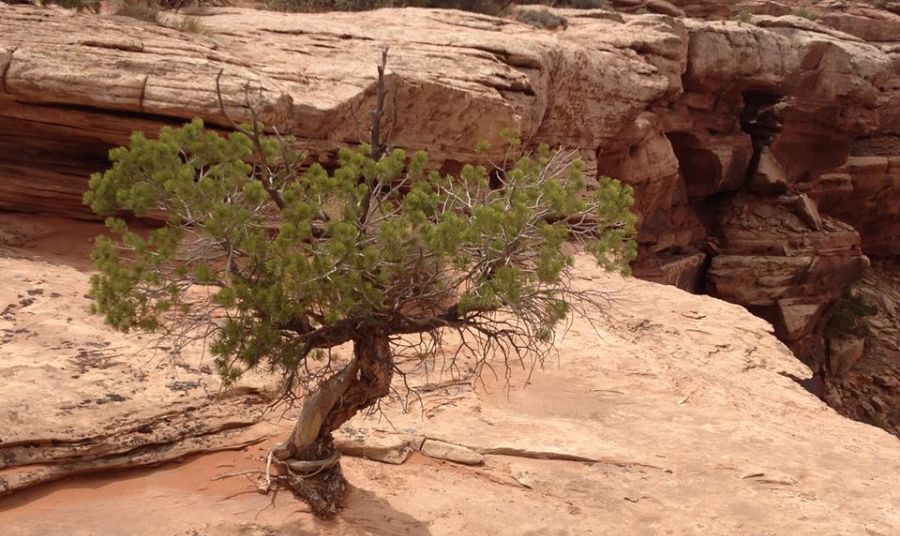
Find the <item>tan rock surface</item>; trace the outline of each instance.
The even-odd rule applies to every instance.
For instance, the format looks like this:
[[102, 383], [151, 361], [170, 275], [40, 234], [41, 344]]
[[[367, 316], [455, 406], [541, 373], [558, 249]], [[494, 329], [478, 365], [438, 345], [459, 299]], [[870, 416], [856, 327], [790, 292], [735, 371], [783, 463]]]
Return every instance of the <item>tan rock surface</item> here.
[[6, 535], [71, 534], [137, 535], [182, 534], [216, 535], [293, 534], [646, 534], [650, 533], [755, 535], [895, 534], [900, 528], [896, 481], [900, 466], [900, 451], [896, 438], [870, 426], [842, 418], [784, 374], [805, 377], [810, 373], [772, 335], [768, 326], [739, 307], [664, 286], [606, 275], [579, 263], [577, 286], [606, 289], [615, 297], [608, 316], [576, 321], [560, 341], [559, 358], [534, 373], [524, 389], [525, 373], [514, 373], [509, 389], [490, 378], [476, 391], [460, 385], [425, 392], [422, 406], [404, 414], [397, 403], [386, 406], [385, 418], [356, 419], [353, 429], [418, 435], [467, 447], [484, 455], [484, 466], [469, 467], [431, 460], [416, 454], [400, 467], [345, 456], [343, 462], [352, 485], [346, 510], [335, 523], [318, 523], [292, 498], [283, 493], [271, 498], [255, 493], [255, 484], [240, 478], [211, 481], [222, 474], [261, 467], [268, 446], [196, 458], [183, 465], [52, 485], [3, 500], [0, 521]]
[[[745, 306], [776, 325], [776, 334], [814, 368], [828, 361], [822, 329], [834, 301], [867, 264], [863, 253], [874, 257], [896, 255], [900, 207], [896, 163], [900, 150], [900, 45], [888, 39], [900, 7], [892, 0], [881, 11], [862, 1], [809, 1], [615, 0], [623, 13], [565, 10], [570, 26], [565, 32], [541, 32], [518, 23], [471, 14], [417, 9], [348, 14], [290, 15], [232, 8], [211, 10], [200, 18], [211, 35], [194, 36], [129, 19], [76, 15], [65, 10], [0, 7], [0, 201], [0, 207], [86, 216], [80, 198], [88, 173], [106, 166], [106, 148], [124, 142], [132, 129], [150, 131], [198, 114], [219, 127], [228, 125], [216, 108], [215, 83], [219, 71], [228, 113], [241, 117], [248, 80], [266, 120], [295, 135], [317, 157], [328, 159], [336, 146], [359, 141], [373, 96], [373, 66], [383, 44], [391, 45], [389, 86], [398, 121], [390, 126], [395, 145], [428, 149], [446, 171], [483, 157], [471, 152], [479, 140], [493, 140], [504, 125], [521, 128], [526, 142], [577, 145], [591, 172], [614, 176], [634, 186], [640, 215], [638, 276], [692, 290], [706, 289]], [[835, 404], [846, 413], [871, 422], [886, 396], [874, 379], [893, 365], [869, 343], [856, 369], [872, 362], [887, 369], [846, 377], [851, 404]], [[744, 9], [754, 10], [753, 24], [672, 18], [667, 14], [729, 19]], [[815, 21], [797, 15], [800, 7], [819, 17]]]
[[[269, 401], [262, 382], [250, 380], [241, 387], [221, 392], [221, 383], [209, 356], [204, 360], [196, 348], [175, 357], [164, 343], [140, 336], [123, 336], [104, 326], [101, 318], [89, 314], [88, 276], [82, 271], [63, 265], [6, 256], [0, 251], [0, 384], [0, 496], [36, 484], [72, 475], [156, 464], [195, 453], [242, 447], [263, 440], [273, 429], [261, 421], [263, 410]], [[4, 218], [2, 228], [19, 235], [18, 246], [35, 241], [48, 226], [31, 226]], [[82, 236], [80, 245], [70, 243], [78, 237], [78, 232], [65, 234], [69, 251], [90, 246]], [[17, 250], [26, 257], [30, 250]]]
[[[481, 158], [473, 150], [480, 141], [495, 142], [490, 158], [501, 155], [498, 134], [503, 127], [517, 127], [528, 142], [544, 141], [592, 150], [610, 140], [654, 101], [678, 92], [686, 49], [683, 25], [669, 18], [639, 18], [623, 22], [586, 17], [564, 35], [535, 30], [525, 24], [468, 13], [418, 9], [311, 15], [278, 13], [234, 8], [214, 10], [200, 18], [210, 37], [198, 37], [128, 18], [79, 15], [59, 9], [43, 10], [0, 4], [0, 115], [0, 146], [16, 157], [0, 167], [0, 207], [87, 215], [78, 203], [87, 173], [102, 168], [107, 147], [125, 142], [131, 129], [157, 130], [160, 125], [199, 116], [216, 125], [229, 126], [217, 107], [216, 80], [219, 75], [226, 108], [236, 118], [245, 117], [246, 83], [266, 122], [296, 136], [314, 152], [327, 154], [342, 145], [363, 140], [367, 113], [374, 99], [375, 64], [384, 45], [390, 45], [388, 116], [398, 120], [387, 127], [395, 146], [429, 149], [436, 160], [458, 162]], [[36, 161], [37, 152], [55, 152], [53, 159]]]

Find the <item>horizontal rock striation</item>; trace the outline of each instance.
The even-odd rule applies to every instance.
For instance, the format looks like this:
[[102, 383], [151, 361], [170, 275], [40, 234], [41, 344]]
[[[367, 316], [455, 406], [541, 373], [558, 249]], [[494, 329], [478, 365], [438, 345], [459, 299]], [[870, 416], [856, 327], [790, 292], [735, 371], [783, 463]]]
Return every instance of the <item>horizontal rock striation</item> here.
[[88, 314], [88, 281], [84, 273], [70, 268], [0, 256], [0, 269], [4, 283], [0, 291], [0, 378], [0, 497], [31, 486], [73, 475], [158, 464], [202, 452], [239, 448], [264, 440], [274, 428], [261, 420], [264, 409], [271, 401], [263, 382], [248, 381], [243, 388], [224, 391], [210, 360], [194, 349], [180, 356], [154, 339], [121, 335], [104, 326], [101, 318]]

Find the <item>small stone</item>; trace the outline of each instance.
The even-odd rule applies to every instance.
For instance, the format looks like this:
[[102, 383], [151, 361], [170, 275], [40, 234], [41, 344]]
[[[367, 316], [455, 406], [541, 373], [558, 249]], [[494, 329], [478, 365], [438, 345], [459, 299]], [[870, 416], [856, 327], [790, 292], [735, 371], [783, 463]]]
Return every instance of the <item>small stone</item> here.
[[427, 439], [422, 446], [421, 452], [431, 458], [447, 460], [456, 463], [467, 465], [477, 465], [483, 463], [483, 455], [464, 446], [437, 440]]
[[863, 410], [867, 416], [871, 418], [875, 416], [877, 413], [874, 407], [869, 403], [865, 401], [860, 402], [860, 406]]
[[900, 391], [900, 381], [896, 378], [887, 377], [883, 376], [874, 376], [873, 379], [874, 383], [879, 386], [886, 390], [895, 392]]
[[876, 410], [880, 413], [884, 413], [889, 407], [887, 403], [878, 396], [872, 396], [870, 400], [873, 407]]

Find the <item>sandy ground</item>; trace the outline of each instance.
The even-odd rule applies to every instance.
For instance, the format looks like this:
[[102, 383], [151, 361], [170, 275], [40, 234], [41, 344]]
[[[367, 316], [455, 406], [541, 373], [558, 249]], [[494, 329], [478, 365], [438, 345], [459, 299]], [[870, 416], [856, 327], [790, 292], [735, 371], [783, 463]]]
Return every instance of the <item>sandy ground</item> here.
[[[711, 535], [900, 535], [900, 440], [878, 429], [841, 417], [787, 376], [803, 378], [810, 373], [771, 335], [769, 326], [737, 306], [650, 283], [609, 276], [579, 262], [577, 286], [608, 289], [615, 297], [609, 318], [578, 319], [559, 342], [560, 358], [536, 373], [526, 387], [524, 373], [514, 373], [510, 389], [489, 377], [483, 386], [436, 392], [414, 411], [404, 414], [397, 403], [388, 405], [383, 418], [355, 419], [348, 428], [364, 436], [416, 436], [452, 443], [484, 454], [483, 465], [465, 466], [416, 454], [400, 466], [345, 456], [342, 462], [351, 485], [345, 510], [335, 522], [318, 522], [289, 494], [261, 495], [253, 478], [213, 479], [226, 473], [261, 468], [267, 448], [279, 437], [235, 451], [215, 453], [156, 468], [69, 479], [20, 492], [0, 501], [0, 526], [4, 535], [250, 535], [359, 534], [436, 535], [453, 534], [532, 535], [629, 534]], [[85, 285], [84, 254], [95, 226], [39, 220], [50, 232], [13, 252], [33, 259], [4, 259], [3, 270], [28, 266], [37, 273], [67, 273], [67, 286]]]

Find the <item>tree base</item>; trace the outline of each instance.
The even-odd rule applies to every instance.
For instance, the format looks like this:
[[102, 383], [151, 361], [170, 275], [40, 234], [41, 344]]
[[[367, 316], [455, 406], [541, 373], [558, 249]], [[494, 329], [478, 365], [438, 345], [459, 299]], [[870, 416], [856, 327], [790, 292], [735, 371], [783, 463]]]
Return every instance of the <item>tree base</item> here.
[[324, 519], [333, 518], [343, 506], [343, 495], [348, 485], [339, 463], [340, 455], [334, 445], [330, 432], [301, 451], [280, 460], [282, 470], [281, 478], [294, 495], [307, 503], [315, 516]]
[[308, 504], [316, 517], [324, 519], [333, 518], [343, 506], [343, 495], [348, 483], [343, 475], [340, 465], [336, 464], [314, 475], [305, 476], [301, 474], [288, 473], [285, 477], [287, 485], [294, 495]]

